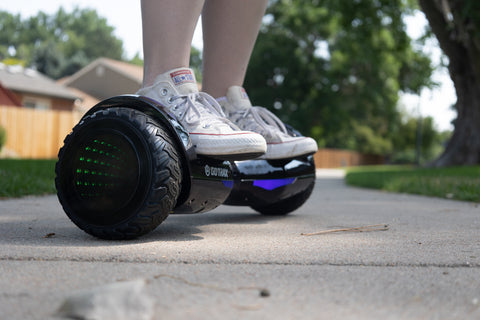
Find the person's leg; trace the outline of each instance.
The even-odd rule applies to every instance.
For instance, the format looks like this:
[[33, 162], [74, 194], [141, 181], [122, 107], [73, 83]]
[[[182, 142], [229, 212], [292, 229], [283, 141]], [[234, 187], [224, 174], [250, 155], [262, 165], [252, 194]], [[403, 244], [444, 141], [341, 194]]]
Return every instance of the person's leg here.
[[198, 154], [225, 159], [241, 160], [256, 157], [265, 153], [266, 149], [266, 141], [260, 134], [240, 130], [225, 118], [217, 101], [207, 94], [199, 91], [193, 70], [188, 68], [192, 41], [194, 30], [204, 3], [204, 0], [142, 0], [143, 37], [144, 53], [144, 79], [143, 86], [136, 94], [148, 97], [157, 101], [172, 112], [189, 133], [193, 146]]
[[202, 14], [202, 23], [204, 43], [203, 54], [203, 73], [202, 90], [215, 97], [225, 96], [228, 88], [233, 85], [242, 86], [248, 64], [267, 4], [268, 0], [206, 0]]
[[204, 0], [142, 0], [141, 5], [143, 33], [144, 67], [143, 87], [152, 85], [156, 77], [160, 74], [172, 69], [189, 66], [189, 62], [191, 47], [191, 43], [197, 22], [204, 4]]
[[263, 158], [270, 159], [278, 159], [302, 156], [313, 153], [317, 151], [317, 144], [311, 137], [292, 137], [282, 122], [275, 115], [264, 108], [252, 106], [248, 96], [242, 86], [252, 50], [255, 43], [267, 3], [267, 0], [245, 0], [241, 1], [229, 0], [206, 0], [202, 16], [204, 39], [203, 64], [203, 79], [202, 90], [217, 98], [228, 118], [237, 124], [241, 129], [260, 133], [267, 140], [267, 151]]

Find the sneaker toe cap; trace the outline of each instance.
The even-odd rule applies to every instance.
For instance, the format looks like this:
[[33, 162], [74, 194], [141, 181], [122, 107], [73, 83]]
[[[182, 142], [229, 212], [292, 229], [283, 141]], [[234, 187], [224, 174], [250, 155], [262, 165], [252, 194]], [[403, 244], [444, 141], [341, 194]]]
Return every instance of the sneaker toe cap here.
[[288, 140], [277, 143], [269, 143], [267, 147], [267, 153], [261, 158], [270, 159], [277, 159], [288, 158], [306, 155], [315, 153], [319, 149], [315, 140], [309, 137], [297, 137]]

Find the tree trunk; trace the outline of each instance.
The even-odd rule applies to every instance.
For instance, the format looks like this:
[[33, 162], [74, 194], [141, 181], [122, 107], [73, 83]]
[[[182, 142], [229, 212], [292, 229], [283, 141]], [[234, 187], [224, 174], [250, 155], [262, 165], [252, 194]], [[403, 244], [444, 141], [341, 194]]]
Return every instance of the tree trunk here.
[[449, 72], [455, 87], [457, 96], [457, 101], [455, 105], [458, 114], [454, 122], [454, 132], [443, 154], [430, 165], [437, 166], [466, 165], [480, 164], [480, 48], [473, 33], [468, 15], [461, 11], [465, 1], [459, 0], [419, 0], [419, 3], [429, 22], [431, 29], [436, 36], [443, 51], [449, 58]]

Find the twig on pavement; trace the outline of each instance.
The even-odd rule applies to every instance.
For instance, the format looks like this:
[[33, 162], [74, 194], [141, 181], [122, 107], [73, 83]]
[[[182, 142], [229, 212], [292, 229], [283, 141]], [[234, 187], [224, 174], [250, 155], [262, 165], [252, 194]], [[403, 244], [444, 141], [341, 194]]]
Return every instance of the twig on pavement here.
[[301, 233], [301, 235], [306, 236], [320, 235], [324, 234], [340, 232], [363, 232], [380, 231], [384, 231], [389, 230], [389, 225], [387, 224], [378, 224], [374, 225], [370, 225], [358, 227], [342, 228], [325, 230], [313, 233]]

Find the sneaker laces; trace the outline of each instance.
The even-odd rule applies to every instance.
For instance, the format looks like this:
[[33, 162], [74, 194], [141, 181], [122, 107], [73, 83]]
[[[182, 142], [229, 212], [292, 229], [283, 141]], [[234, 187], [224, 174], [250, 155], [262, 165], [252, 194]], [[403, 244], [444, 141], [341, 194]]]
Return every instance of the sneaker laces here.
[[197, 125], [202, 122], [204, 128], [207, 128], [214, 124], [218, 126], [220, 124], [227, 125], [234, 129], [240, 129], [227, 119], [221, 107], [215, 99], [209, 95], [203, 92], [198, 92], [196, 93], [191, 93], [184, 95], [178, 95], [171, 98], [172, 103], [177, 100], [181, 100], [181, 101], [173, 105], [172, 109], [175, 111], [181, 109], [177, 116], [181, 122], [184, 122], [190, 125]]
[[233, 121], [237, 124], [241, 122], [243, 130], [253, 131], [261, 134], [264, 136], [268, 136], [273, 137], [280, 132], [288, 136], [288, 132], [282, 121], [274, 114], [267, 109], [263, 107], [254, 106], [256, 107], [251, 107], [245, 110], [237, 111], [230, 113], [230, 117], [235, 120]]

